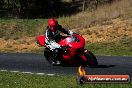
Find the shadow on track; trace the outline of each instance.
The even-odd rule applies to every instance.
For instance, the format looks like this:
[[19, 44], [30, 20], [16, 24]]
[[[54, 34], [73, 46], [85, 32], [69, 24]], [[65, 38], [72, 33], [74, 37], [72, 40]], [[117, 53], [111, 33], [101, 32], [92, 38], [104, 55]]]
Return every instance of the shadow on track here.
[[96, 67], [93, 68], [106, 68], [115, 67], [117, 65], [99, 65]]
[[[109, 68], [117, 66], [115, 65], [97, 65], [96, 67], [92, 67], [91, 65], [91, 67], [87, 66], [83, 66], [83, 67], [96, 68]], [[65, 65], [61, 66], [63, 65], [59, 65], [57, 66], [68, 67], [79, 67], [81, 65]]]

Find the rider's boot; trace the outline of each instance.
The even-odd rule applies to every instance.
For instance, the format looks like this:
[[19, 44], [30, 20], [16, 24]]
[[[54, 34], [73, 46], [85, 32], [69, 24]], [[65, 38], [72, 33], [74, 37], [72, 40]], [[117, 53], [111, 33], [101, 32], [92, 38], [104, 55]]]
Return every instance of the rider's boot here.
[[54, 49], [56, 50], [53, 50], [53, 63], [51, 64], [54, 64], [59, 65], [60, 63], [59, 57], [59, 53], [58, 49]]

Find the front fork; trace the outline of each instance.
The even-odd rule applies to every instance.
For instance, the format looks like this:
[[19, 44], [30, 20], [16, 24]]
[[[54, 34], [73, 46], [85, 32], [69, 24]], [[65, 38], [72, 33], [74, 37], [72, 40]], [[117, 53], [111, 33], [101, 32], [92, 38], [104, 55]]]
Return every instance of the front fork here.
[[83, 59], [83, 61], [87, 61], [87, 59], [84, 54], [88, 52], [88, 50], [87, 49], [83, 49], [81, 53], [78, 55], [82, 58], [80, 59]]

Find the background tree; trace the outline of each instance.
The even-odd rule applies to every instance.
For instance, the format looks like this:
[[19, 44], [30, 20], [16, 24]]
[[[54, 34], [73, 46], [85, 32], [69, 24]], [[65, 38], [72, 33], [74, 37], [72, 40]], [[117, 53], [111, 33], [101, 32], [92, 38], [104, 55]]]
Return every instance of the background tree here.
[[96, 9], [99, 4], [102, 4], [108, 2], [106, 3], [111, 3], [114, 1], [112, 0], [71, 0], [66, 2], [66, 0], [0, 0], [0, 17], [5, 17], [26, 18], [41, 18], [56, 17], [61, 16], [74, 14], [80, 11], [82, 11]]

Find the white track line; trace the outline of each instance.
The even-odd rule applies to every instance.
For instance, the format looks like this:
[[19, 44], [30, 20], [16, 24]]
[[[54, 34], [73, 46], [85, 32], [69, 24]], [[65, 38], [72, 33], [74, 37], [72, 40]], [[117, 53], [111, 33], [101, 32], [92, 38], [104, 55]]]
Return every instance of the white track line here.
[[11, 71], [9, 72], [17, 73], [20, 71]]
[[47, 75], [44, 73], [35, 73], [38, 75]]
[[0, 70], [1, 71], [8, 71], [6, 70]]
[[30, 74], [43, 75], [54, 76], [56, 74], [51, 74], [39, 73], [27, 72], [15, 71], [4, 70], [0, 70], [0, 71], [4, 72], [8, 72], [19, 73]]
[[46, 74], [49, 76], [54, 76], [56, 74]]
[[31, 74], [35, 74], [34, 73], [30, 72], [19, 72], [22, 73]]

